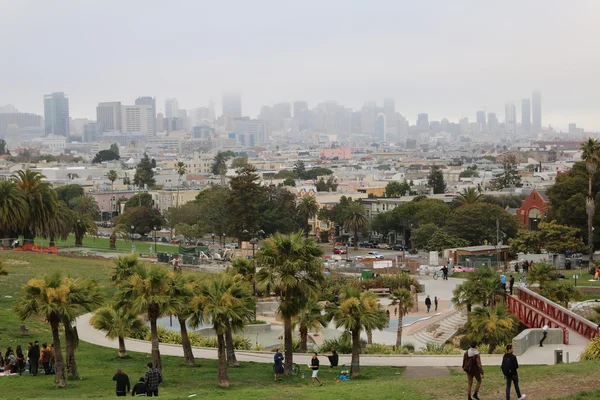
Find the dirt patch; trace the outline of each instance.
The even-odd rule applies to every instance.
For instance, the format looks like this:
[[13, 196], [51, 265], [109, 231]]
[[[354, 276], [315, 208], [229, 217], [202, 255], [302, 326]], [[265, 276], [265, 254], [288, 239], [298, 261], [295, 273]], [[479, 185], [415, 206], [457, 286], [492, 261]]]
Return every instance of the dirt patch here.
[[445, 377], [450, 377], [450, 372], [447, 367], [436, 367], [414, 366], [409, 366], [405, 368], [404, 376], [408, 379], [434, 378]]
[[9, 259], [2, 262], [7, 265], [28, 265], [31, 263], [23, 260]]

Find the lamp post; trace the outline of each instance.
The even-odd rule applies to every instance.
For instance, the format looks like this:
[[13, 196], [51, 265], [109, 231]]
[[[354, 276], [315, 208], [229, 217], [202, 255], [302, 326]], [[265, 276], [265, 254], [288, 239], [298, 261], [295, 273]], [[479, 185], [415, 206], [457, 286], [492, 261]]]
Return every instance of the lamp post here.
[[154, 239], [155, 249], [155, 253], [157, 253], [157, 231], [158, 227], [154, 227]]
[[131, 233], [132, 249], [132, 253], [136, 252], [135, 251], [134, 238], [134, 225], [131, 225]]
[[215, 234], [215, 233], [212, 233], [211, 237], [212, 235], [212, 243], [214, 246]]
[[225, 235], [226, 237], [225, 233], [222, 233], [222, 245], [226, 244], [225, 243]]

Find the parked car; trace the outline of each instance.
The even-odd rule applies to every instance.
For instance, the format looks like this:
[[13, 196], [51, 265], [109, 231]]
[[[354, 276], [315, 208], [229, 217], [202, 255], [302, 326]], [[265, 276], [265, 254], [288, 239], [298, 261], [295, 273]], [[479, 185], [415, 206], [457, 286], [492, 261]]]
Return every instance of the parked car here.
[[334, 255], [335, 254], [347, 254], [347, 250], [345, 248], [337, 247], [333, 250]]
[[392, 250], [397, 251], [402, 251], [406, 250], [404, 245], [402, 244], [397, 243], [393, 245]]
[[236, 249], [240, 246], [237, 245], [239, 244], [234, 242], [233, 243], [229, 243], [225, 244], [225, 247], [228, 248], [232, 249]]
[[371, 258], [382, 259], [385, 257], [377, 251], [371, 251], [367, 253], [367, 257]]
[[390, 246], [386, 243], [379, 243], [378, 245], [377, 243], [377, 248], [382, 249], [386, 249], [384, 250], [390, 249]]
[[359, 243], [359, 247], [366, 248], [373, 248], [375, 247], [373, 243], [364, 241], [366, 242], [361, 242]]

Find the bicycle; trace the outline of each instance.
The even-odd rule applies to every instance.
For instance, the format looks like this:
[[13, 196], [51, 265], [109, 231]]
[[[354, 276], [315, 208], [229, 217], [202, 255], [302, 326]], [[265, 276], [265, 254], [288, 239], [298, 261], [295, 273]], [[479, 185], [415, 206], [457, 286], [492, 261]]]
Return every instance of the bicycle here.
[[441, 271], [435, 271], [433, 275], [433, 279], [436, 280], [440, 277], [443, 277], [443, 272]]
[[[295, 363], [292, 363], [292, 366], [291, 375], [296, 376], [299, 374], [299, 370], [300, 370], [299, 366]], [[275, 374], [275, 365], [273, 365], [273, 371]], [[285, 364], [283, 365], [284, 373], [285, 375]]]

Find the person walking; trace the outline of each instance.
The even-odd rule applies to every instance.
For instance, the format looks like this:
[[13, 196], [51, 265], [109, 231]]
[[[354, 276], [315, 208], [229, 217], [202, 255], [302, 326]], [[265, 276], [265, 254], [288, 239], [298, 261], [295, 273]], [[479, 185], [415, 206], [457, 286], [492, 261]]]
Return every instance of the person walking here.
[[315, 384], [315, 379], [319, 384], [319, 386], [323, 386], [323, 384], [318, 377], [319, 365], [319, 360], [317, 356], [317, 353], [315, 352], [312, 357], [310, 367], [312, 370], [312, 385], [314, 388]]
[[51, 354], [49, 349], [47, 343], [43, 343], [40, 357], [39, 362], [42, 366], [44, 370], [44, 374], [48, 376], [51, 372], [50, 367], [50, 360]]
[[526, 395], [522, 394], [521, 393], [518, 381], [518, 375], [517, 370], [519, 367], [517, 357], [513, 354], [514, 352], [513, 346], [509, 344], [506, 347], [506, 352], [503, 357], [501, 368], [506, 380], [506, 399], [510, 400], [511, 383], [514, 383], [514, 386], [518, 399], [526, 399]]
[[435, 311], [439, 310], [438, 309], [439, 300], [437, 296], [434, 296], [434, 303]]
[[336, 350], [332, 348], [331, 350], [332, 354], [329, 356], [327, 356], [329, 360], [330, 364], [330, 372], [333, 372], [333, 368], [338, 366], [339, 360], [339, 356]]
[[147, 387], [145, 383], [145, 378], [140, 376], [139, 380], [134, 386], [131, 392], [132, 396], [141, 396], [146, 397], [147, 393]]
[[[468, 380], [467, 392], [468, 394], [468, 400], [479, 400], [478, 394], [481, 387], [482, 380], [484, 376], [478, 345], [476, 342], [472, 342], [469, 349], [464, 354], [462, 368], [466, 372]], [[477, 382], [473, 395], [471, 397], [473, 380], [474, 378]]]
[[427, 313], [431, 312], [430, 311], [431, 305], [432, 303], [429, 295], [428, 294], [425, 300], [425, 304], [427, 309]]
[[510, 274], [509, 279], [509, 290], [511, 297], [513, 294], [513, 288], [515, 283], [515, 279], [512, 274], [511, 276]]
[[145, 380], [147, 388], [147, 396], [150, 397], [154, 396], [158, 398], [158, 389], [159, 385], [163, 380], [161, 372], [158, 368], [153, 367], [153, 365], [151, 362], [147, 364], [148, 369], [145, 376]]
[[277, 348], [276, 352], [274, 356], [274, 379], [275, 383], [279, 378], [280, 381], [280, 375], [284, 373], [284, 369], [283, 364], [284, 357], [282, 353], [280, 352], [280, 348]]
[[121, 397], [125, 396], [131, 391], [130, 382], [128, 375], [124, 373], [121, 369], [118, 369], [112, 379], [112, 380], [116, 382], [116, 396]]
[[504, 294], [506, 293], [506, 286], [507, 280], [505, 275], [503, 274], [501, 274], [500, 279], [501, 284], [503, 288]]
[[25, 364], [25, 358], [21, 345], [17, 345], [16, 350], [16, 368], [17, 372], [21, 377], [23, 370], [24, 372]]

